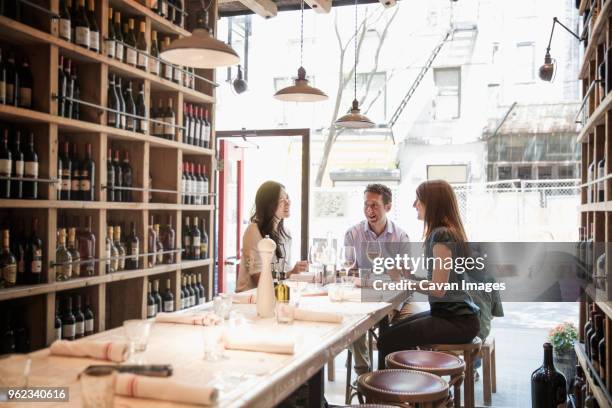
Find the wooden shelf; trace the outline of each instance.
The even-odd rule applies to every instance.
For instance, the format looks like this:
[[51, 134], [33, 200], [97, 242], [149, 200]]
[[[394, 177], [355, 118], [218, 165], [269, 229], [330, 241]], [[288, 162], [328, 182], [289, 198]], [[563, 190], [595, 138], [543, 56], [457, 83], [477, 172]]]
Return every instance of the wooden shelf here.
[[610, 13], [612, 9], [612, 5], [610, 1], [606, 1], [599, 13], [596, 21], [593, 27], [593, 31], [586, 49], [585, 50], [581, 67], [579, 73], [579, 79], [582, 79], [586, 77], [591, 59], [598, 45], [602, 42], [603, 38], [602, 33], [605, 33], [604, 27], [605, 28]]
[[[584, 125], [580, 131], [577, 138], [577, 143], [582, 143], [586, 142], [585, 137], [591, 132], [592, 132], [597, 125], [601, 125], [605, 123], [605, 115], [608, 110], [612, 107], [612, 91], [604, 98]], [[608, 2], [610, 3], [605, 4], [612, 4], [612, 2]]]
[[603, 388], [600, 386], [601, 382], [599, 376], [595, 377], [593, 376], [594, 369], [584, 350], [584, 346], [577, 341], [574, 346], [578, 362], [582, 367], [591, 392], [601, 407], [608, 407], [612, 406], [612, 399], [605, 389], [605, 383]]
[[109, 58], [99, 53], [94, 52], [50, 34], [0, 15], [0, 35], [13, 43], [24, 45], [39, 44], [51, 44], [57, 46], [62, 54], [76, 61], [83, 63], [102, 63], [108, 65], [111, 72], [124, 77], [141, 79], [150, 81], [152, 91], [166, 91], [183, 92], [185, 102], [215, 104], [215, 97], [187, 88], [114, 59]]
[[188, 36], [192, 34], [190, 32], [171, 23], [166, 19], [161, 17], [156, 14], [146, 6], [134, 0], [110, 0], [109, 3], [114, 10], [122, 11], [122, 13], [134, 14], [147, 17], [151, 20], [153, 28], [159, 32], [163, 33], [184, 36]]
[[612, 211], [612, 202], [597, 202], [599, 203], [582, 204], [580, 207], [580, 211], [583, 212], [597, 212]]
[[0, 199], [0, 208], [19, 208], [42, 209], [72, 209], [95, 210], [103, 209], [112, 210], [148, 210], [153, 211], [158, 210], [165, 210], [174, 211], [178, 210], [185, 211], [209, 211], [214, 210], [214, 205], [191, 205], [160, 203], [117, 202], [91, 201], [74, 201], [52, 200], [24, 200]]

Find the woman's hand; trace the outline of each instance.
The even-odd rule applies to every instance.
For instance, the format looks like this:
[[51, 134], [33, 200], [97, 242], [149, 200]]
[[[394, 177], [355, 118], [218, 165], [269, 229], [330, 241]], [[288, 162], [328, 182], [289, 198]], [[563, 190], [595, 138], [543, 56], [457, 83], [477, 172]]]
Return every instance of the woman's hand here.
[[308, 268], [308, 262], [306, 261], [300, 261], [296, 263], [294, 267], [290, 272], [289, 270], [289, 275], [297, 273], [305, 272]]

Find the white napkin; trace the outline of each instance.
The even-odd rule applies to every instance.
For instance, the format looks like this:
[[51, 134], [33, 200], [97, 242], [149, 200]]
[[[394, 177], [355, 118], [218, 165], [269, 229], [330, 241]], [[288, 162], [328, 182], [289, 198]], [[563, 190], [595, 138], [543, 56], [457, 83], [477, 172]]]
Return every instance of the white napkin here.
[[215, 387], [197, 386], [175, 381], [169, 378], [139, 376], [127, 373], [117, 374], [117, 379], [115, 385], [115, 393], [124, 396], [140, 398], [147, 398], [166, 401], [182, 403], [202, 405], [211, 405], [215, 404], [218, 397], [218, 391]]
[[226, 349], [272, 353], [279, 354], [294, 354], [295, 344], [293, 340], [282, 339], [277, 336], [267, 336], [250, 333], [248, 335], [238, 332], [226, 332], [223, 336], [223, 342]]
[[186, 314], [170, 313], [158, 313], [155, 319], [156, 323], [172, 323], [192, 325], [196, 325], [209, 326], [216, 325], [220, 322], [220, 318], [212, 312], [203, 312], [199, 313]]
[[56, 340], [50, 347], [50, 351], [52, 355], [56, 355], [78, 357], [85, 357], [116, 362], [121, 362], [126, 361], [129, 350], [129, 345], [127, 342], [113, 341], [92, 341], [82, 340], [78, 341]]
[[254, 292], [248, 291], [250, 292], [246, 292], [236, 293], [232, 295], [232, 302], [238, 304], [255, 304], [256, 302], [256, 292]]
[[296, 308], [294, 318], [296, 320], [317, 322], [334, 323], [338, 323], [342, 322], [342, 316], [338, 314], [329, 312], [325, 312], [309, 310], [302, 309]]
[[314, 283], [315, 279], [315, 275], [314, 272], [301, 272], [303, 273], [292, 274], [289, 276], [289, 280], [294, 281], [303, 282]]

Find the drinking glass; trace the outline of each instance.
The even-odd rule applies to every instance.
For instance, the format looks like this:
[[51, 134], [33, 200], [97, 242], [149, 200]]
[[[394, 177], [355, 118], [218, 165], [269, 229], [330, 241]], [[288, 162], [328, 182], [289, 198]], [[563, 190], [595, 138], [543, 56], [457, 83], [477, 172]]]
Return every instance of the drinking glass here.
[[366, 268], [359, 268], [358, 272], [359, 274], [359, 286], [362, 288], [367, 288], [372, 286], [372, 269]]
[[135, 319], [124, 321], [123, 325], [126, 336], [130, 342], [130, 361], [136, 364], [144, 364], [141, 353], [145, 351], [147, 346], [150, 333], [153, 322], [152, 320], [140, 320]]
[[214, 313], [222, 319], [227, 320], [229, 319], [232, 306], [232, 296], [224, 293], [222, 293], [214, 297], [213, 302], [213, 307]]
[[323, 284], [323, 271], [324, 249], [320, 243], [313, 243], [310, 247], [308, 256], [309, 272], [313, 273], [315, 277], [315, 283]]
[[380, 242], [376, 241], [368, 241], [366, 245], [366, 255], [369, 260], [373, 266], [375, 259], [381, 257], [382, 253], [382, 248]]
[[335, 284], [335, 283], [327, 286], [328, 290], [328, 297], [330, 301], [335, 302], [342, 302], [345, 298], [345, 285], [341, 284]]
[[341, 277], [341, 283], [351, 283], [351, 280], [349, 276], [349, 271], [355, 266], [356, 262], [356, 254], [354, 246], [342, 246], [338, 254], [338, 258], [339, 268], [345, 272]]
[[205, 361], [213, 362], [221, 360], [223, 357], [223, 331], [222, 327], [218, 326], [203, 326], [203, 341], [204, 357], [203, 357]]
[[276, 315], [277, 323], [282, 324], [292, 324], [294, 320], [295, 314], [295, 304], [291, 302], [287, 301], [276, 301]]
[[115, 389], [116, 372], [114, 368], [109, 366], [89, 367], [80, 374], [81, 395], [82, 401], [82, 407], [87, 408], [112, 408], [113, 404]]

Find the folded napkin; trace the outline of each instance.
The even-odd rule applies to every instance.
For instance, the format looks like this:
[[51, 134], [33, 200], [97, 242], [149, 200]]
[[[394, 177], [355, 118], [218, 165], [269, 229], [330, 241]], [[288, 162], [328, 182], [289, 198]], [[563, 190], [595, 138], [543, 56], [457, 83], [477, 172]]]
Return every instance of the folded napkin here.
[[185, 314], [169, 313], [158, 313], [155, 320], [158, 323], [172, 323], [192, 325], [196, 325], [209, 326], [216, 325], [220, 322], [220, 318], [212, 312], [202, 312], [198, 313]]
[[113, 341], [92, 341], [82, 340], [78, 341], [56, 340], [50, 347], [50, 351], [52, 355], [56, 355], [78, 357], [85, 357], [116, 362], [122, 362], [126, 360], [129, 352], [129, 345], [127, 342]]
[[121, 395], [130, 397], [145, 398], [181, 403], [204, 405], [211, 405], [215, 404], [218, 397], [218, 391], [215, 387], [199, 386], [178, 382], [169, 378], [140, 376], [127, 373], [117, 374], [115, 386], [115, 393]]
[[315, 281], [315, 276], [314, 272], [301, 272], [303, 273], [292, 274], [289, 276], [289, 280], [293, 281], [302, 282], [314, 283]]
[[272, 353], [279, 354], [294, 354], [295, 344], [293, 340], [282, 339], [278, 337], [267, 336], [238, 333], [228, 333], [226, 332], [223, 337], [223, 342], [226, 349]]
[[327, 290], [323, 289], [319, 289], [321, 290], [315, 290], [302, 292], [301, 295], [303, 297], [310, 297], [323, 296], [327, 296], [328, 294]]
[[334, 323], [338, 323], [342, 322], [342, 316], [336, 313], [308, 310], [296, 308], [294, 318], [296, 320], [317, 322]]
[[256, 302], [256, 292], [244, 292], [240, 293], [234, 293], [232, 296], [232, 302], [238, 304], [255, 304]]

